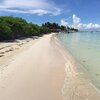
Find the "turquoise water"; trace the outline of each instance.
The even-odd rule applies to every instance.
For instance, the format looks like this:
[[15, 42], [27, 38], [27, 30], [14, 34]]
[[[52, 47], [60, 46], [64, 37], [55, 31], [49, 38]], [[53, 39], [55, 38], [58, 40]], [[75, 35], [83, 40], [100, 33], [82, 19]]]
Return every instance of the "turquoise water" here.
[[76, 33], [69, 33], [71, 34], [64, 33], [60, 33], [58, 36], [58, 37], [61, 42], [72, 54], [85, 68], [89, 74], [89, 75], [91, 78], [91, 79], [96, 86], [100, 89], [100, 32], [78, 32]]

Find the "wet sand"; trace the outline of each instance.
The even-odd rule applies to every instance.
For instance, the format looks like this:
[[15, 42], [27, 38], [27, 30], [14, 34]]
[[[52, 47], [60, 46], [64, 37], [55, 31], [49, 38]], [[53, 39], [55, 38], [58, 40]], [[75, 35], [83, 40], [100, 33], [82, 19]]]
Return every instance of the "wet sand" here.
[[82, 76], [83, 73], [78, 72], [76, 65], [75, 67], [75, 63], [72, 59], [64, 49], [59, 43], [54, 34], [48, 34], [50, 35], [46, 35], [36, 41], [36, 43], [25, 49], [14, 57], [12, 61], [6, 66], [5, 65], [5, 69], [0, 71], [0, 100], [99, 100], [100, 96], [99, 92], [93, 87], [93, 85], [87, 83], [91, 83], [91, 82], [83, 77]]

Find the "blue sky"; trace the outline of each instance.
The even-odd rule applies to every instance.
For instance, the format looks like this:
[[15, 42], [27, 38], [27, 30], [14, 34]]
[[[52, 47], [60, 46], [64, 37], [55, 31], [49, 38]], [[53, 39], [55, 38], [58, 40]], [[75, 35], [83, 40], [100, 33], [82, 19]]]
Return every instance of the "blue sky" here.
[[22, 17], [28, 21], [31, 22], [38, 24], [40, 24], [48, 21], [52, 22], [56, 22], [63, 25], [68, 25], [77, 28], [84, 29], [88, 28], [92, 29], [96, 28], [99, 29], [100, 27], [99, 22], [100, 24], [100, 12], [99, 14], [100, 8], [100, 0], [0, 0], [0, 16], [10, 15], [15, 16]]

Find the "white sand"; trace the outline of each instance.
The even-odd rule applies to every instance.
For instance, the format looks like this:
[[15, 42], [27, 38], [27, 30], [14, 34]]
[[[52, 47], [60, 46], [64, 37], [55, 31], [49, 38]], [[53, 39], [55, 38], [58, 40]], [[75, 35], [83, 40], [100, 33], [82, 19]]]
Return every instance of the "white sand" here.
[[9, 64], [5, 70], [1, 73], [0, 82], [0, 100], [62, 100], [61, 90], [63, 85], [64, 79], [64, 62], [62, 57], [57, 50], [51, 43], [50, 40], [51, 35], [47, 35], [42, 38], [27, 50], [26, 50], [16, 57], [14, 61]]
[[14, 59], [9, 65], [5, 67], [5, 69], [0, 71], [0, 100], [64, 100], [99, 100], [100, 96], [98, 92], [92, 87], [92, 85], [86, 83], [90, 83], [79, 75], [81, 74], [77, 71], [77, 69], [75, 65], [74, 67], [74, 62], [69, 62], [71, 61], [67, 54], [64, 50], [54, 38], [52, 36], [54, 35], [50, 34], [52, 35], [47, 35], [38, 40], [36, 43], [29, 48], [29, 45], [28, 48], [30, 49], [26, 49], [14, 58]]
[[33, 39], [34, 37], [33, 38], [19, 39], [15, 40], [17, 41], [9, 42], [1, 42], [0, 45], [0, 71], [2, 69], [3, 71], [3, 66], [7, 65], [12, 59], [12, 58], [18, 54], [19, 53], [25, 50], [36, 42], [38, 39]]

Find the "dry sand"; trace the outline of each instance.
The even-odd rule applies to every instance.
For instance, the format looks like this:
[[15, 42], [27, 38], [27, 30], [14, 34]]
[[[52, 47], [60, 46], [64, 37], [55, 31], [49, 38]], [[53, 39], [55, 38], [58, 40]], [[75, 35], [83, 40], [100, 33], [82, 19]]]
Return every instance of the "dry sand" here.
[[51, 35], [47, 35], [40, 39], [32, 46], [28, 49], [18, 55], [1, 73], [0, 82], [0, 100], [42, 100], [62, 100], [61, 90], [64, 82], [64, 64], [63, 57], [62, 57], [54, 46], [53, 44], [51, 47], [51, 38], [50, 40]]
[[66, 51], [61, 46], [54, 36], [53, 35], [55, 34], [49, 34], [51, 35], [46, 35], [43, 37], [37, 40], [33, 45], [29, 46], [27, 44], [28, 49], [23, 50], [23, 52], [21, 52], [14, 57], [12, 61], [6, 66], [5, 66], [4, 70], [1, 70], [0, 73], [0, 100], [100, 100], [100, 96], [98, 92], [91, 84], [87, 84], [91, 81], [86, 80], [84, 77], [80, 77], [82, 73], [78, 72], [73, 60], [71, 60], [72, 58], [68, 56]]
[[12, 59], [12, 58], [18, 54], [19, 53], [24, 51], [25, 50], [29, 48], [27, 47], [29, 47], [35, 43], [38, 39], [35, 39], [35, 37], [31, 38], [21, 39], [16, 39], [15, 41], [11, 42], [1, 42], [0, 45], [0, 69], [4, 70], [3, 69], [3, 66], [8, 65], [8, 64]]

